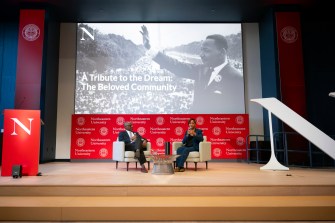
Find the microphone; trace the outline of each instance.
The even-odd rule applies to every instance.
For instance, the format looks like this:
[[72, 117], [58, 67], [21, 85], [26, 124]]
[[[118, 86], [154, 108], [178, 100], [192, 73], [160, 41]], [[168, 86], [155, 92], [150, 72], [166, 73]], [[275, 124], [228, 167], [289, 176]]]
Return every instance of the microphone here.
[[190, 127], [188, 130], [189, 134], [189, 136], [192, 136], [193, 137], [197, 135], [195, 126], [194, 128]]
[[188, 135], [191, 136], [192, 136], [190, 133], [190, 131], [193, 129], [189, 128], [188, 129]]

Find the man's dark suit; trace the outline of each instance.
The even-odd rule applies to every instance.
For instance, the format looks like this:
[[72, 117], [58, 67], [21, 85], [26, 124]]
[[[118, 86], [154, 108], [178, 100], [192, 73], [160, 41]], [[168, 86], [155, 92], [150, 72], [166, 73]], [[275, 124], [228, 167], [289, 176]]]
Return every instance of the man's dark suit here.
[[170, 57], [162, 53], [159, 53], [152, 59], [159, 64], [162, 69], [166, 69], [178, 76], [181, 77], [195, 80], [194, 95], [194, 100], [191, 112], [196, 113], [214, 113], [245, 113], [244, 104], [244, 83], [242, 74], [228, 63], [227, 65], [223, 67], [214, 80], [208, 85], [211, 74], [211, 71], [209, 74], [209, 68], [201, 64], [197, 65], [184, 63]]
[[143, 152], [144, 149], [142, 147], [142, 141], [147, 139], [142, 138], [137, 132], [133, 132], [137, 137], [135, 141], [133, 142], [131, 142], [131, 140], [129, 136], [127, 131], [120, 131], [118, 136], [118, 140], [121, 141], [125, 142], [125, 150], [128, 151], [132, 151], [136, 152], [137, 148], [140, 152], [140, 154], [138, 158], [138, 159], [141, 165], [147, 162], [147, 161]]

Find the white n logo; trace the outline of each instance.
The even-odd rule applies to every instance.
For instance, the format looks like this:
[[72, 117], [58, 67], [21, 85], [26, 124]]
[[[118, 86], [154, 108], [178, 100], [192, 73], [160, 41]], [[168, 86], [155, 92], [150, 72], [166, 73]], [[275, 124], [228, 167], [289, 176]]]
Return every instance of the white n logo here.
[[30, 125], [29, 129], [22, 123], [16, 118], [11, 118], [14, 122], [14, 130], [11, 135], [18, 135], [15, 130], [16, 130], [16, 124], [22, 128], [27, 134], [31, 135], [31, 125], [33, 118], [28, 118], [28, 119], [30, 123]]
[[85, 40], [84, 36], [85, 32], [92, 40], [94, 40], [94, 31], [92, 31], [93, 34], [92, 34], [84, 27], [80, 27], [82, 30], [83, 31], [82, 34], [81, 40]]

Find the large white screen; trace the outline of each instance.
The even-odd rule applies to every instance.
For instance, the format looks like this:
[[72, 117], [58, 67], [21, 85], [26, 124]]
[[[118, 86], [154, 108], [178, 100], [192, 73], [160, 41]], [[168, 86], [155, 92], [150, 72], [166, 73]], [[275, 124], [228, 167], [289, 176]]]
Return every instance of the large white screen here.
[[[79, 23], [77, 31], [76, 89], [75, 102], [75, 114], [157, 114], [161, 113], [170, 114], [186, 114], [190, 113], [197, 114], [245, 113], [244, 98], [242, 41], [241, 24], [175, 23]], [[200, 56], [206, 51], [204, 44], [206, 37], [214, 34], [222, 35], [227, 41], [229, 47], [225, 49], [227, 55], [226, 62], [204, 80], [201, 75], [208, 69]], [[148, 29], [151, 49], [146, 49], [143, 44], [142, 31], [143, 25]], [[164, 56], [158, 58], [157, 53]], [[229, 71], [225, 73], [224, 69]]]

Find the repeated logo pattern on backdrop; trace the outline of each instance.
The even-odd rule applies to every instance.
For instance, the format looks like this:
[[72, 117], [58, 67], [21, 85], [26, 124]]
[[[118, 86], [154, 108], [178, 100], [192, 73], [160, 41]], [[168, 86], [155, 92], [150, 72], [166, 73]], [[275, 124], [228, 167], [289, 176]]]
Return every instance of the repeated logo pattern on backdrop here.
[[71, 159], [112, 159], [112, 147], [113, 141], [116, 141], [119, 132], [124, 130], [123, 123], [126, 121], [132, 121], [135, 131], [151, 142], [153, 150], [163, 154], [166, 151], [164, 147], [166, 142], [181, 141], [188, 126], [188, 121], [190, 117], [197, 119], [197, 128], [202, 129], [203, 133], [212, 144], [212, 159], [246, 159], [246, 138], [249, 133], [249, 118], [247, 114], [217, 114], [179, 115], [175, 114], [139, 115], [124, 114], [114, 115], [108, 114], [104, 115], [74, 114], [72, 118], [71, 155]]

